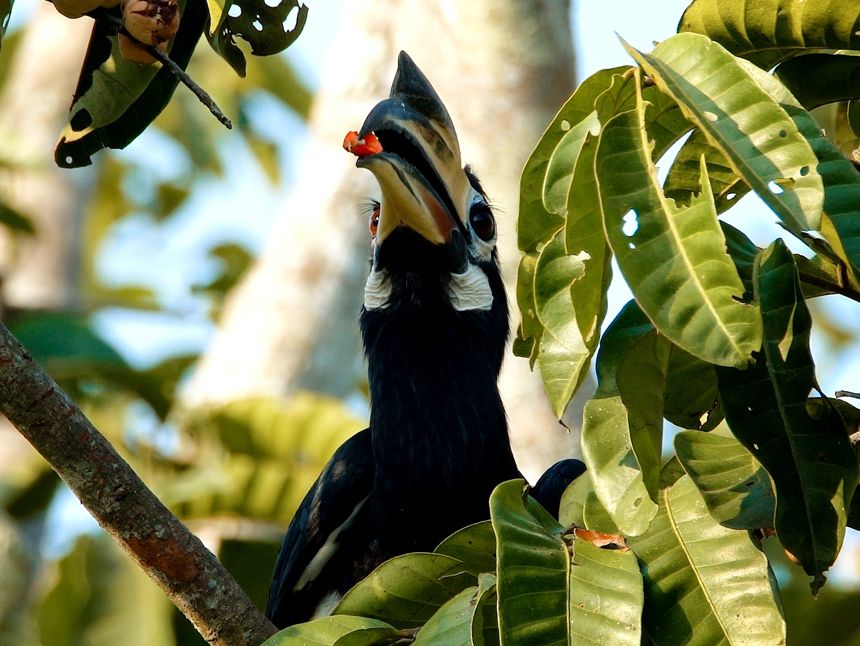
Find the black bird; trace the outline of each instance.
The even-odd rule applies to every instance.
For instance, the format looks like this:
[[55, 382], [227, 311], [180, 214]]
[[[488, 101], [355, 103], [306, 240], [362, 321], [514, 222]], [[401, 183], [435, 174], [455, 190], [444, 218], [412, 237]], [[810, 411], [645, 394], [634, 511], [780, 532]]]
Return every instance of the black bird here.
[[358, 135], [376, 134], [384, 152], [360, 157], [356, 166], [372, 171], [381, 187], [381, 200], [371, 216], [372, 262], [360, 324], [368, 367], [370, 394], [370, 426], [341, 445], [301, 504], [287, 532], [275, 568], [266, 615], [280, 628], [330, 612], [342, 594], [387, 558], [412, 551], [429, 551], [454, 530], [489, 517], [488, 498], [497, 483], [520, 476], [511, 451], [505, 414], [496, 384], [508, 333], [508, 308], [496, 254], [496, 227], [493, 213], [477, 179], [461, 162], [458, 140], [448, 112], [421, 70], [402, 52], [389, 97], [371, 110]]

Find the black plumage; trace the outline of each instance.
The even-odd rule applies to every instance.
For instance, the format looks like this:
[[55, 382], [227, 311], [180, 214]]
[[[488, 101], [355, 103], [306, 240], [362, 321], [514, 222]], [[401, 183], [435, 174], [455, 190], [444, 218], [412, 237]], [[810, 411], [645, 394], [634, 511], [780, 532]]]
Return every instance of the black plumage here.
[[370, 426], [340, 447], [303, 501], [287, 533], [275, 569], [267, 614], [281, 628], [331, 610], [339, 597], [384, 560], [409, 551], [429, 551], [454, 530], [489, 517], [488, 497], [497, 483], [520, 476], [511, 451], [505, 414], [496, 384], [508, 334], [508, 308], [496, 255], [493, 217], [478, 181], [461, 163], [458, 144], [450, 117], [430, 84], [406, 54], [401, 55], [390, 97], [369, 114], [360, 135], [375, 132], [385, 152], [359, 159], [357, 164], [374, 172], [382, 190], [371, 270], [360, 324], [368, 367], [370, 394]]

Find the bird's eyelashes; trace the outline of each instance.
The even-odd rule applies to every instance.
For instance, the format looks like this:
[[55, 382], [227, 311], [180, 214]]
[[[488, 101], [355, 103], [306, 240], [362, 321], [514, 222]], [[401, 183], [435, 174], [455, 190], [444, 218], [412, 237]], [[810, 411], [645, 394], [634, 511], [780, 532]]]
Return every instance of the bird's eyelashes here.
[[376, 236], [378, 229], [380, 214], [380, 210], [381, 206], [379, 201], [374, 199], [367, 199], [360, 204], [360, 213], [368, 219], [368, 225], [369, 231], [372, 237]]

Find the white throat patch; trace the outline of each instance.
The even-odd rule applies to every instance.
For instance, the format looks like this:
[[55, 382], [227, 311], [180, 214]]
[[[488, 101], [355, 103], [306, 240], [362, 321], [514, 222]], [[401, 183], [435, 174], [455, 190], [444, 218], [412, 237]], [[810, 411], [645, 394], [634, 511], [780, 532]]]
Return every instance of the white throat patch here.
[[379, 271], [372, 269], [366, 280], [364, 298], [364, 303], [365, 309], [369, 311], [384, 308], [387, 304], [392, 292], [391, 284], [385, 271]]
[[[450, 301], [455, 310], [460, 311], [491, 310], [493, 303], [493, 296], [488, 277], [480, 267], [470, 264], [467, 270], [461, 274], [452, 273], [448, 288]], [[392, 291], [391, 283], [385, 270], [378, 271], [372, 270], [368, 276], [365, 286], [364, 299], [364, 308], [369, 311], [381, 309], [387, 307]]]
[[493, 296], [488, 278], [484, 271], [476, 265], [470, 264], [465, 272], [461, 274], [452, 274], [449, 286], [449, 295], [452, 305], [457, 311], [490, 310], [493, 304]]

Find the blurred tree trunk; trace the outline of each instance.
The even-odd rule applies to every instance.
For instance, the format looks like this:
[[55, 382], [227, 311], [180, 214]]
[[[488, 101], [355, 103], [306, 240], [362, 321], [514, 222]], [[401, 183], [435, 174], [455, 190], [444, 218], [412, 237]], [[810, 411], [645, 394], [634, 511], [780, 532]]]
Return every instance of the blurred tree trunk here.
[[[83, 210], [94, 175], [90, 170], [71, 172], [58, 169], [52, 159], [53, 147], [67, 114], [92, 25], [90, 20], [70, 20], [61, 16], [49, 3], [42, 3], [28, 22], [20, 44], [14, 52], [4, 47], [3, 56], [14, 55], [0, 94], [0, 112], [3, 116], [0, 135], [4, 148], [3, 154], [16, 162], [0, 171], [0, 193], [5, 203], [30, 218], [36, 229], [35, 237], [12, 237], [5, 228], [0, 228], [0, 317], [4, 306], [28, 309], [71, 307], [76, 304], [79, 257], [78, 246]], [[39, 543], [36, 535], [28, 535], [25, 542], [18, 544], [14, 536], [17, 528], [6, 519], [1, 519], [0, 533], [5, 532], [0, 562], [15, 551], [16, 562], [8, 561], [0, 568], [0, 578], [6, 587], [16, 585], [17, 590], [5, 589], [0, 604], [13, 603], [8, 609], [18, 620], [14, 625], [3, 621], [4, 608], [0, 608], [0, 643], [29, 643], [22, 635], [30, 631], [20, 610], [28, 598], [27, 591]], [[0, 417], [0, 480], [13, 479], [15, 472], [40, 457], [15, 429]], [[28, 532], [39, 533], [42, 523], [28, 523]], [[8, 630], [18, 638], [3, 641], [11, 635], [3, 630]], [[24, 558], [24, 546], [29, 554], [30, 562]]]
[[[451, 113], [458, 130], [464, 159], [475, 167], [500, 215], [499, 246], [512, 304], [518, 254], [515, 227], [520, 169], [542, 131], [574, 86], [569, 1], [523, 0], [480, 0], [469, 3], [417, 0], [388, 0], [371, 3], [343, 3], [341, 21], [329, 53], [309, 121], [310, 137], [298, 181], [258, 262], [228, 300], [218, 332], [186, 391], [188, 404], [220, 402], [252, 394], [282, 395], [303, 387], [341, 396], [354, 392], [363, 379], [357, 324], [369, 254], [369, 237], [358, 204], [377, 191], [369, 173], [356, 171], [352, 159], [339, 149], [345, 131], [358, 128], [371, 107], [388, 93], [398, 52], [404, 48], [429, 77]], [[524, 473], [532, 480], [552, 461], [577, 450], [550, 411], [537, 375], [530, 374], [526, 360], [508, 357], [503, 374], [502, 389], [510, 421], [515, 451]], [[512, 328], [520, 320], [514, 306]]]

